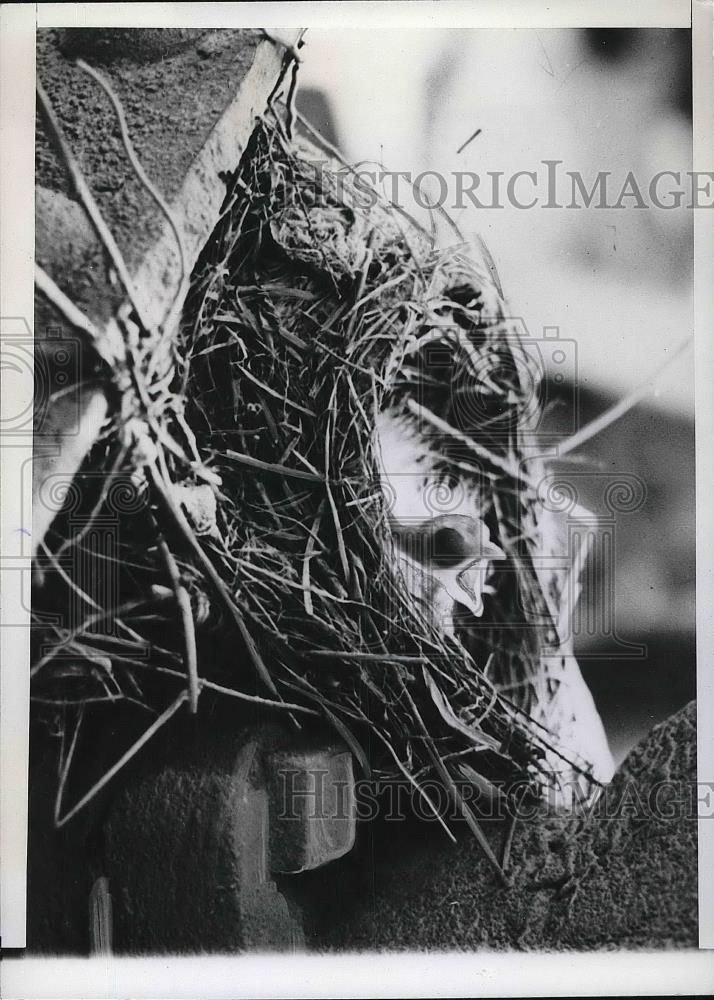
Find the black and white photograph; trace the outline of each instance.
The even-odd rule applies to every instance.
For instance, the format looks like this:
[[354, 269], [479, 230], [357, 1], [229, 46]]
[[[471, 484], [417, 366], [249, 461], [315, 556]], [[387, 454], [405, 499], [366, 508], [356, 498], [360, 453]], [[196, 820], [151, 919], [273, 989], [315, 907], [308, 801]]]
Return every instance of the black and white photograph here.
[[[416, 2], [400, 4], [24, 4], [28, 34], [3, 4], [4, 81], [32, 80], [25, 125], [7, 87], [3, 112], [2, 496], [3, 930], [5, 996], [324, 996], [390, 995], [412, 962], [459, 962], [461, 996], [711, 992], [714, 976], [708, 819], [714, 816], [711, 691], [711, 477], [704, 465], [711, 425], [712, 208], [711, 75], [712, 11], [678, 3], [584, 6]], [[103, 969], [105, 987], [71, 994], [65, 968]], [[413, 985], [403, 995], [457, 995], [448, 975]], [[355, 971], [339, 988], [319, 971], [349, 960]], [[274, 979], [255, 986], [238, 971], [254, 959]], [[546, 979], [516, 978], [530, 960], [542, 962]], [[163, 986], [141, 978], [160, 965]], [[136, 983], [112, 978], [131, 965]]]

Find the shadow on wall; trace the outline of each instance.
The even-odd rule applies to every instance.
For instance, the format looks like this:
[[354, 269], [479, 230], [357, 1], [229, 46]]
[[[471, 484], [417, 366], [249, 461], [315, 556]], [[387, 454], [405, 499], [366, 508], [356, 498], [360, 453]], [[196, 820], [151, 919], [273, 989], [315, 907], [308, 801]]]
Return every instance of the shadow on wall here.
[[312, 125], [327, 142], [339, 148], [341, 144], [337, 129], [335, 117], [329, 97], [321, 90], [316, 88], [307, 87], [299, 89], [295, 102], [297, 111]]

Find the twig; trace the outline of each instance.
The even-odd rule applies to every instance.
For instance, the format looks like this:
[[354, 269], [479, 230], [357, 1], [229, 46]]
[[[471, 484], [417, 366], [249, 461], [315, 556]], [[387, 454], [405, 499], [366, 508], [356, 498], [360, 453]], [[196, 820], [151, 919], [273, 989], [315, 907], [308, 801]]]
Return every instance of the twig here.
[[163, 197], [146, 173], [137, 156], [130, 138], [124, 112], [120, 102], [109, 82], [96, 70], [81, 59], [76, 59], [76, 65], [96, 80], [110, 99], [119, 124], [121, 138], [129, 161], [137, 176], [165, 216], [175, 236], [180, 260], [180, 280], [172, 303], [164, 317], [162, 325], [163, 331], [162, 338], [171, 335], [177, 306], [183, 295], [188, 276], [187, 271], [187, 256], [179, 227], [172, 211]]
[[286, 130], [289, 139], [293, 139], [293, 130], [295, 118], [295, 98], [297, 87], [297, 81], [300, 62], [296, 56], [293, 57], [291, 76], [291, 80], [286, 100], [287, 115]]
[[535, 488], [537, 484], [528, 476], [509, 462], [480, 445], [471, 437], [458, 430], [412, 398], [408, 398], [407, 405], [410, 411], [421, 420], [431, 424], [445, 434], [459, 441], [490, 465], [501, 470], [511, 478]]
[[176, 601], [181, 616], [184, 636], [184, 650], [185, 664], [188, 680], [189, 711], [196, 715], [199, 691], [197, 656], [195, 630], [189, 595], [182, 583], [180, 573], [176, 562], [165, 540], [161, 538], [159, 546], [169, 576]]
[[54, 808], [53, 818], [56, 825], [60, 814], [62, 801], [65, 787], [79, 734], [84, 715], [84, 704], [80, 705], [74, 730], [70, 746], [64, 758], [59, 779]]
[[119, 760], [106, 771], [103, 775], [75, 805], [60, 819], [55, 819], [55, 826], [58, 830], [71, 819], [99, 793], [107, 784], [169, 720], [179, 709], [189, 696], [187, 690], [182, 690], [174, 701], [154, 722], [142, 735], [122, 756]]
[[325, 487], [335, 529], [339, 557], [344, 576], [345, 586], [349, 586], [351, 572], [347, 556], [338, 510], [330, 486], [330, 455], [331, 451], [330, 430], [333, 420], [333, 415], [335, 411], [335, 400], [336, 384], [332, 391], [329, 406], [329, 416], [325, 434]]
[[126, 445], [122, 444], [115, 459], [112, 464], [111, 468], [104, 473], [102, 487], [98, 498], [82, 527], [71, 533], [63, 540], [56, 553], [57, 557], [61, 557], [67, 549], [77, 547], [94, 527], [97, 518], [105, 504], [115, 477], [123, 465], [128, 449]]
[[[235, 698], [242, 701], [268, 708], [291, 711], [315, 717], [320, 717], [321, 713], [306, 706], [284, 701], [277, 701], [246, 693], [218, 684], [201, 676], [198, 680], [199, 689], [207, 689], [223, 695]], [[157, 672], [177, 678], [183, 678], [183, 674], [177, 670], [152, 664], [145, 661], [123, 657], [117, 657], [123, 661], [152, 672]]]
[[311, 593], [310, 572], [310, 561], [314, 553], [315, 545], [315, 541], [322, 516], [323, 508], [323, 504], [321, 503], [312, 525], [312, 529], [309, 533], [303, 560], [302, 571], [302, 584], [304, 596], [304, 602], [305, 610], [308, 615], [313, 616], [314, 612]]
[[[296, 82], [296, 73], [300, 61], [295, 47], [288, 46], [283, 43], [285, 50], [281, 67], [278, 78], [266, 101], [266, 106], [273, 114], [276, 126], [284, 141], [289, 142], [292, 138], [292, 127], [294, 119], [294, 115], [291, 103], [294, 97], [294, 90]], [[293, 68], [288, 97], [286, 101], [287, 113], [287, 122], [285, 128], [275, 110], [274, 103], [279, 96], [288, 71], [292, 66]], [[276, 40], [265, 31], [266, 36], [272, 41]]]
[[115, 269], [120, 278], [134, 310], [145, 330], [151, 331], [152, 327], [138, 296], [124, 259], [114, 238], [103, 218], [94, 197], [64, 136], [48, 96], [38, 79], [37, 89], [42, 115], [52, 140], [60, 155], [75, 191], [83, 206], [100, 240], [109, 254]]
[[[70, 589], [96, 611], [101, 612], [101, 606], [77, 584], [72, 579], [66, 572], [62, 566], [56, 554], [52, 552], [44, 541], [41, 541], [40, 546], [51, 563], [53, 568]], [[124, 623], [121, 618], [115, 618], [118, 625], [129, 635], [138, 642], [143, 642], [140, 635]]]
[[501, 866], [504, 872], [507, 872], [510, 864], [510, 860], [512, 844], [517, 821], [517, 814], [515, 811], [510, 817], [505, 839], [502, 853]]
[[368, 662], [393, 662], [414, 665], [430, 663], [430, 659], [426, 656], [383, 653], [374, 653], [317, 649], [306, 651], [304, 655], [308, 657], [322, 657], [340, 659], [347, 659]]
[[379, 729], [375, 727], [374, 732], [384, 745], [396, 763], [398, 768], [427, 804], [435, 817], [440, 824], [452, 843], [457, 843], [457, 839], [446, 823], [443, 817], [423, 786], [417, 782], [415, 778], [404, 765], [389, 742]]
[[68, 631], [64, 638], [54, 646], [32, 666], [29, 676], [33, 677], [43, 669], [46, 665], [57, 657], [62, 649], [70, 647], [74, 644], [75, 640], [85, 632], [90, 627], [108, 619], [116, 620], [116, 616], [136, 609], [146, 604], [146, 598], [126, 602], [117, 608], [108, 608], [88, 617], [77, 627]]
[[600, 433], [613, 423], [619, 419], [649, 394], [663, 374], [677, 358], [683, 354], [694, 342], [693, 337], [688, 336], [672, 353], [647, 379], [621, 400], [577, 432], [557, 445], [557, 458], [562, 457], [579, 448], [588, 440]]
[[466, 147], [482, 132], [482, 128], [478, 128], [458, 149], [456, 155], [461, 154]]
[[285, 49], [292, 57], [295, 61], [300, 62], [301, 58], [298, 51], [304, 44], [303, 40], [307, 30], [306, 28], [300, 29], [297, 40], [294, 44], [289, 42], [285, 39], [263, 28], [261, 30], [266, 39], [275, 45], [279, 45]]
[[118, 359], [109, 347], [109, 338], [98, 330], [94, 325], [76, 305], [55, 283], [40, 265], [36, 263], [34, 277], [35, 284], [38, 290], [62, 315], [67, 322], [75, 329], [85, 334], [93, 347], [104, 361], [112, 368], [116, 367]]
[[199, 560], [237, 626], [252, 662], [261, 680], [276, 698], [280, 697], [276, 687], [260, 655], [253, 639], [245, 624], [242, 615], [228, 592], [222, 579], [196, 539], [188, 522], [167, 488], [155, 463], [151, 463], [147, 468], [164, 506], [189, 546]]
[[324, 482], [323, 477], [318, 474], [314, 474], [306, 471], [295, 469], [279, 464], [266, 462], [245, 454], [226, 449], [222, 454], [233, 461], [254, 468], [288, 477], [320, 483]]
[[464, 800], [453, 779], [437, 751], [408, 688], [402, 680], [402, 687], [406, 698], [409, 703], [413, 715], [420, 727], [424, 736], [427, 751], [432, 760], [437, 771], [471, 831], [474, 835], [484, 854], [498, 875], [503, 884], [508, 884], [505, 874], [473, 813]]

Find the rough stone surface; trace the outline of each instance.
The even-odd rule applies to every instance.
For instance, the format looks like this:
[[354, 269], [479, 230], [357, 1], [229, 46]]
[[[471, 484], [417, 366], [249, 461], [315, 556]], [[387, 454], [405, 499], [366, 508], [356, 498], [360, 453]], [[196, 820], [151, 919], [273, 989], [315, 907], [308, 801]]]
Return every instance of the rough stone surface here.
[[[100, 85], [74, 63], [77, 55], [101, 71], [122, 104], [131, 140], [144, 170], [170, 206], [185, 248], [186, 278], [215, 225], [225, 193], [223, 173], [234, 169], [277, 77], [284, 51], [254, 30], [201, 31], [144, 29], [68, 30], [48, 29], [37, 32], [37, 72], [67, 141], [128, 266], [147, 325], [162, 325], [175, 299], [180, 305], [182, 293], [180, 260], [175, 235], [163, 213], [136, 176], [123, 145], [114, 110]], [[38, 115], [36, 138], [36, 258], [62, 291], [101, 329], [116, 312], [125, 295], [71, 189], [65, 169], [46, 134], [42, 117]], [[47, 339], [77, 340], [67, 323], [38, 294], [35, 321], [38, 364], [49, 373], [36, 424], [41, 457], [33, 470], [33, 551], [38, 547], [56, 511], [38, 500], [44, 483], [58, 473], [70, 481], [97, 434], [106, 411], [100, 374], [86, 350], [80, 350], [72, 376], [83, 389], [71, 395], [66, 384], [58, 396], [51, 357], [42, 357]], [[90, 378], [96, 389], [85, 391]]]
[[[153, 31], [136, 29], [122, 32], [79, 32], [80, 54], [91, 65], [97, 62], [97, 52], [112, 52], [112, 59], [99, 67], [124, 107], [129, 134], [145, 171], [170, 204], [177, 198], [192, 164], [254, 62], [261, 33], [248, 30], [226, 32], [224, 44], [209, 60], [197, 51], [196, 44], [206, 32], [181, 33], [181, 44], [172, 47]], [[37, 71], [61, 125], [102, 212], [133, 274], [147, 251], [159, 237], [166, 221], [135, 175], [121, 141], [114, 111], [100, 86], [67, 57], [66, 33], [52, 29], [37, 32]], [[36, 146], [36, 183], [72, 197], [66, 174], [46, 136], [42, 121], [38, 118]], [[267, 93], [261, 88], [256, 90], [254, 114], [261, 113]], [[248, 130], [253, 118], [248, 113]]]
[[98, 61], [112, 62], [122, 58], [136, 62], [163, 59], [196, 43], [208, 32], [204, 29], [170, 28], [141, 29], [99, 28], [81, 29], [58, 29], [59, 48], [66, 57], [93, 58]]
[[[204, 693], [201, 706], [210, 720], [178, 715], [151, 742], [146, 753], [136, 758], [61, 830], [52, 829], [59, 746], [38, 723], [33, 728], [29, 855], [28, 944], [31, 953], [87, 954], [91, 946], [93, 887], [101, 879], [111, 899], [112, 951], [123, 954], [187, 952], [289, 951], [304, 945], [300, 917], [271, 871], [269, 783], [266, 776], [265, 755], [274, 747], [292, 745], [298, 754], [300, 738], [271, 722], [263, 722]], [[65, 813], [147, 726], [146, 713], [127, 707], [124, 711], [90, 713], [83, 723], [76, 763], [60, 812]]]
[[[349, 889], [340, 886], [341, 905], [335, 909], [330, 923], [319, 926], [311, 938], [313, 948], [397, 950], [529, 949], [574, 950], [631, 948], [697, 947], [697, 811], [692, 807], [692, 783], [696, 780], [696, 737], [694, 703], [654, 730], [628, 757], [593, 815], [573, 820], [543, 816], [517, 825], [511, 855], [510, 887], [500, 887], [473, 838], [463, 829], [457, 845], [450, 845], [438, 829], [425, 836], [422, 828], [404, 836], [387, 828], [373, 831], [369, 851], [375, 871], [353, 873]], [[642, 813], [657, 788], [668, 782], [670, 790], [661, 796], [665, 807], [676, 799], [682, 814], [673, 818], [653, 818]], [[489, 839], [498, 851], [504, 839], [502, 825], [487, 824]], [[354, 894], [355, 904], [345, 912], [345, 900]], [[334, 913], [344, 913], [344, 919], [336, 922]], [[331, 906], [327, 894], [322, 906]]]
[[[106, 301], [102, 301], [102, 314], [95, 313], [96, 322], [109, 318], [112, 305], [116, 307], [122, 299], [121, 290], [116, 288], [110, 293], [109, 276], [103, 250], [94, 231], [81, 206], [59, 190], [52, 190], [38, 183], [35, 190], [36, 226], [35, 232], [36, 260], [48, 273], [61, 276], [63, 287], [72, 290], [73, 296], [84, 302], [91, 301], [99, 288]], [[50, 307], [42, 297], [38, 297], [38, 306], [36, 314], [36, 328], [39, 336], [44, 337], [54, 315]]]
[[299, 923], [292, 918], [286, 901], [270, 877], [268, 795], [261, 778], [259, 745], [252, 738], [224, 739], [222, 747], [237, 746], [238, 752], [179, 759], [137, 783], [114, 804], [104, 827], [104, 870], [116, 902], [114, 907], [115, 951], [132, 954], [189, 951], [290, 950], [303, 944]]
[[[355, 822], [351, 756], [345, 748], [324, 742], [318, 735], [298, 736], [273, 725], [235, 731], [229, 724], [212, 733], [201, 735], [153, 763], [144, 763], [140, 772], [110, 803], [102, 825], [102, 845], [97, 868], [107, 878], [114, 904], [114, 950], [131, 954], [173, 951], [291, 950], [304, 945], [300, 907], [288, 905], [293, 896], [284, 878], [278, 886], [275, 875], [318, 868], [349, 852], [354, 842]], [[281, 777], [289, 771], [297, 794], [288, 805], [293, 817], [285, 816], [286, 795]]]

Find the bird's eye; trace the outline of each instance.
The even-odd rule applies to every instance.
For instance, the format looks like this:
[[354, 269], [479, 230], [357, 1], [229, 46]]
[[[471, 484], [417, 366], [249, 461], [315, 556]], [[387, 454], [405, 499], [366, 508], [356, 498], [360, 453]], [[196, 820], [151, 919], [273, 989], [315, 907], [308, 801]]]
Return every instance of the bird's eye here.
[[443, 527], [435, 531], [432, 537], [432, 551], [428, 553], [431, 562], [444, 568], [456, 566], [464, 561], [470, 553], [470, 549], [467, 540], [461, 532], [452, 527]]

